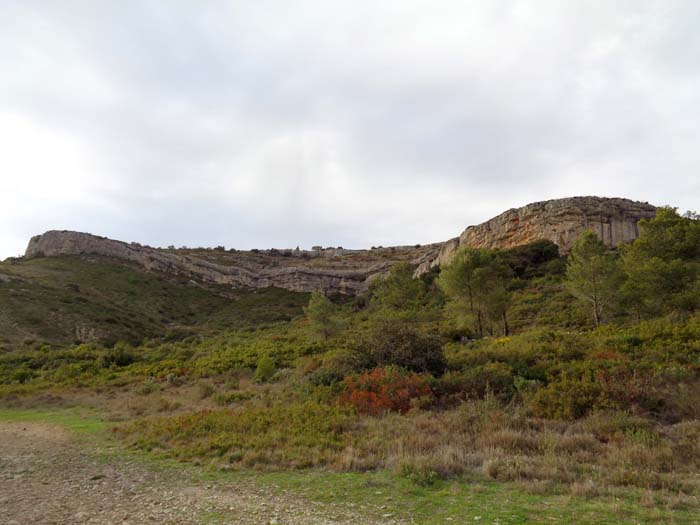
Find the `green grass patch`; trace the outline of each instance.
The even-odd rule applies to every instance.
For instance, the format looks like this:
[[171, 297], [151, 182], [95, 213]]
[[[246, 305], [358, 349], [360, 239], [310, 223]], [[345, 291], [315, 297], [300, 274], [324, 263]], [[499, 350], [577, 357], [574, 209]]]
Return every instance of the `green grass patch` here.
[[0, 409], [0, 422], [24, 422], [50, 424], [60, 426], [78, 434], [91, 435], [99, 434], [105, 431], [109, 428], [109, 424], [105, 421], [94, 411], [82, 408], [64, 408], [56, 410], [38, 409], [21, 410], [13, 409]]
[[410, 522], [431, 525], [450, 523], [497, 523], [508, 524], [529, 523], [626, 524], [649, 523], [698, 523], [697, 511], [672, 509], [666, 506], [652, 507], [639, 506], [643, 493], [633, 491], [622, 491], [614, 495], [592, 498], [568, 495], [565, 490], [554, 487], [545, 494], [534, 493], [516, 484], [479, 481], [440, 481], [430, 487], [421, 487], [385, 471], [369, 473], [330, 473], [324, 472], [243, 474], [260, 483], [264, 483], [295, 492], [306, 498], [324, 503], [352, 504], [361, 511], [380, 517], [390, 515]]

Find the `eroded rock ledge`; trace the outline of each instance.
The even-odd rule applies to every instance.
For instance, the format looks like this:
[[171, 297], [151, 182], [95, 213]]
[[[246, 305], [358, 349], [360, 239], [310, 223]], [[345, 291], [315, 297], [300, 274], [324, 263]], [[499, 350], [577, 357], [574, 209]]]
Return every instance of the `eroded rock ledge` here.
[[251, 251], [181, 250], [153, 248], [72, 231], [49, 231], [30, 240], [25, 257], [91, 254], [120, 258], [140, 264], [146, 269], [188, 276], [206, 282], [253, 288], [274, 286], [294, 291], [307, 292], [317, 289], [348, 294], [364, 293], [373, 279], [386, 273], [394, 262], [405, 260], [417, 266], [416, 274], [420, 275], [449, 261], [460, 246], [491, 248], [509, 248], [542, 239], [551, 240], [559, 246], [562, 253], [567, 253], [577, 237], [587, 230], [595, 231], [607, 245], [613, 247], [633, 240], [639, 236], [638, 221], [655, 217], [656, 208], [649, 204], [618, 198], [575, 197], [533, 203], [517, 209], [511, 209], [479, 225], [468, 227], [459, 237], [443, 243], [364, 250], [344, 250], [339, 248], [306, 252], [286, 250]]
[[[371, 250], [347, 250], [337, 249], [313, 252], [294, 253], [294, 256], [282, 257], [280, 251], [272, 250], [262, 253], [256, 250], [252, 252], [200, 250], [195, 254], [183, 254], [183, 250], [167, 250], [148, 247], [135, 243], [127, 243], [85, 233], [69, 231], [50, 231], [31, 238], [24, 257], [92, 254], [128, 260], [141, 265], [146, 269], [187, 276], [209, 283], [226, 284], [236, 287], [260, 288], [272, 286], [305, 293], [319, 288], [332, 293], [358, 294], [366, 291], [372, 279], [386, 272], [396, 260], [409, 260], [416, 265], [435, 258], [441, 245], [386, 248]], [[215, 262], [211, 259], [224, 261]]]
[[468, 227], [459, 237], [445, 242], [436, 258], [420, 268], [418, 273], [432, 266], [438, 266], [449, 261], [460, 246], [469, 246], [477, 248], [504, 249], [526, 244], [537, 240], [546, 239], [558, 245], [562, 254], [568, 253], [576, 239], [585, 231], [592, 230], [611, 248], [623, 243], [631, 242], [639, 236], [638, 222], [642, 219], [652, 219], [656, 213], [656, 207], [650, 204], [621, 198], [581, 197], [573, 197], [532, 203], [522, 207], [511, 209], [481, 224]]

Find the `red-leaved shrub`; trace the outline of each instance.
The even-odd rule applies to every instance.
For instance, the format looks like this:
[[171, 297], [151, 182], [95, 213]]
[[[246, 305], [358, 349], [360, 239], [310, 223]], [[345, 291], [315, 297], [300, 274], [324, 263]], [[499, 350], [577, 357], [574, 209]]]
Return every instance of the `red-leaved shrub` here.
[[374, 369], [356, 376], [349, 376], [344, 379], [345, 388], [340, 397], [340, 403], [353, 406], [360, 413], [372, 415], [378, 415], [390, 411], [406, 412], [411, 406], [411, 400], [423, 397], [432, 397], [432, 390], [429, 384], [431, 376], [427, 374], [419, 374], [392, 367]]

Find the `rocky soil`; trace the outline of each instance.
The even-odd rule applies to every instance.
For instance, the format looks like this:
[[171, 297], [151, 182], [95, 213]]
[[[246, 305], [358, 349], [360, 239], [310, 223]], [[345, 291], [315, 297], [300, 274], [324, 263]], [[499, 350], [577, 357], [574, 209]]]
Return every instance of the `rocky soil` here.
[[[73, 524], [88, 523], [111, 524], [191, 524], [200, 523], [271, 524], [324, 524], [379, 523], [357, 512], [350, 504], [323, 505], [305, 500], [278, 488], [253, 485], [247, 482], [206, 482], [196, 475], [196, 467], [159, 468], [123, 455], [55, 426], [37, 423], [0, 422], [0, 522], [8, 525], [27, 524]], [[383, 523], [399, 523], [388, 517]]]

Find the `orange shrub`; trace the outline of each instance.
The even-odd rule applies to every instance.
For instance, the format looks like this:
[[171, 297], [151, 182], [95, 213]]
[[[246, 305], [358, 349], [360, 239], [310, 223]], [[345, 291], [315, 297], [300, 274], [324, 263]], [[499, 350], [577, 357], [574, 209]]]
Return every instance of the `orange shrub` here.
[[358, 412], [373, 415], [378, 415], [390, 411], [406, 412], [410, 408], [412, 399], [423, 397], [432, 397], [432, 390], [429, 384], [431, 376], [424, 374], [419, 374], [392, 367], [374, 369], [356, 376], [349, 376], [344, 379], [345, 388], [340, 397], [340, 403], [353, 406]]

